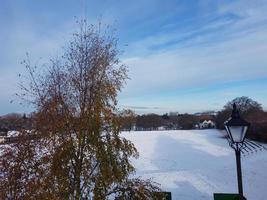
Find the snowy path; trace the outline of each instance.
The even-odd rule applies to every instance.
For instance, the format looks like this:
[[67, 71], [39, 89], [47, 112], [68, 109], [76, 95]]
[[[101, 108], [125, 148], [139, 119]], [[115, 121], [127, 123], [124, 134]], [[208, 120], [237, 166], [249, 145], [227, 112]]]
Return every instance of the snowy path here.
[[[166, 191], [171, 191], [174, 200], [213, 200], [213, 193], [237, 193], [237, 187], [235, 157], [234, 151], [229, 147], [227, 141], [221, 137], [222, 133], [216, 130], [193, 130], [185, 131], [179, 130], [177, 131], [153, 131], [123, 132], [123, 136], [130, 140], [134, 143], [140, 154], [139, 159], [133, 161], [137, 171], [136, 175], [145, 178], [153, 178], [153, 180], [161, 184], [161, 188]], [[242, 162], [244, 193], [248, 200], [266, 200], [267, 192], [267, 151], [260, 152], [245, 156], [242, 156]]]

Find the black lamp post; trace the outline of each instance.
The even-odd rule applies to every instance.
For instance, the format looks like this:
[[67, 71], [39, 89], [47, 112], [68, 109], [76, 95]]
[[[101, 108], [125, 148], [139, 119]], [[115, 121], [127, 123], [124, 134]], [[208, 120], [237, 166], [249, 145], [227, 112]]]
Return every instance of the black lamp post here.
[[236, 104], [234, 103], [231, 117], [224, 123], [225, 125], [226, 130], [230, 139], [229, 143], [231, 147], [235, 150], [236, 157], [237, 173], [238, 186], [239, 198], [241, 200], [245, 200], [245, 198], [243, 195], [242, 176], [241, 165], [240, 152], [243, 147], [244, 143], [244, 140], [248, 129], [250, 125], [250, 123], [249, 123], [240, 117], [239, 113], [236, 107]]

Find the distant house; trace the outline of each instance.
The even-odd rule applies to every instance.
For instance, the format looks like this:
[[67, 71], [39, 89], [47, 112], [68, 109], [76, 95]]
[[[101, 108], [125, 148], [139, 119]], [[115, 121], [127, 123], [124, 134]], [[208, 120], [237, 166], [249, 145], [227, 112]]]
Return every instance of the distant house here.
[[195, 128], [200, 129], [216, 128], [215, 127], [215, 123], [213, 121], [209, 120], [204, 120], [204, 121], [195, 125]]
[[18, 137], [22, 134], [18, 131], [8, 131], [7, 136], [8, 137]]
[[198, 123], [194, 125], [195, 130], [196, 129], [200, 129], [200, 127], [199, 123]]
[[131, 127], [132, 132], [133, 131], [136, 131], [137, 127], [136, 128], [136, 123], [133, 123]]
[[166, 130], [166, 127], [165, 126], [161, 126], [156, 129], [160, 131]]
[[[0, 129], [0, 134], [1, 132], [0, 139], [0, 144], [7, 143], [13, 143], [17, 142], [22, 134], [21, 132], [17, 131], [9, 131], [6, 129]], [[36, 138], [36, 135], [29, 130], [24, 131], [26, 132], [22, 132], [28, 134], [23, 136], [27, 136], [28, 139], [32, 139]]]

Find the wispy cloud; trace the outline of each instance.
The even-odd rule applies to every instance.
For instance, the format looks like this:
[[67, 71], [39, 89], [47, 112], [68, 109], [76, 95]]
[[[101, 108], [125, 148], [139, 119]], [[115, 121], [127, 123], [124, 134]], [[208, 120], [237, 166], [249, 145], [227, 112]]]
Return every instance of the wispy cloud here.
[[156, 109], [154, 110], [159, 109], [164, 109], [160, 107], [153, 107], [139, 106], [122, 106], [129, 109], [132, 109], [143, 110], [152, 109]]
[[193, 88], [200, 88], [220, 84], [233, 83], [244, 80], [255, 80], [267, 77], [267, 58], [265, 54], [267, 51], [267, 16], [264, 11], [267, 7], [267, 3], [262, 1], [250, 2], [237, 1], [233, 3], [220, 5], [217, 10], [209, 15], [202, 16], [205, 23], [190, 26], [182, 30], [172, 25], [173, 29], [166, 32], [157, 33], [149, 36], [129, 45], [129, 49], [133, 56], [125, 59], [124, 62], [128, 64], [130, 68], [130, 75], [131, 79], [125, 89], [125, 92], [121, 95], [123, 100], [126, 99], [133, 102], [139, 102], [136, 96], [140, 95], [144, 98], [151, 98], [148, 96], [161, 96], [166, 94], [173, 95], [177, 94], [177, 91]]
[[130, 59], [126, 59], [125, 62], [130, 66], [130, 77], [133, 78], [129, 81], [125, 91], [132, 90], [134, 95], [144, 93], [149, 93], [157, 91], [180, 89], [184, 87], [194, 87], [205, 86], [209, 84], [216, 84], [224, 82], [261, 78], [267, 76], [267, 60], [264, 55], [267, 50], [267, 45], [263, 41], [265, 37], [267, 42], [267, 29], [263, 31], [252, 33], [243, 37], [230, 40], [223, 43], [204, 46], [204, 45], [177, 49], [142, 57], [137, 57]]

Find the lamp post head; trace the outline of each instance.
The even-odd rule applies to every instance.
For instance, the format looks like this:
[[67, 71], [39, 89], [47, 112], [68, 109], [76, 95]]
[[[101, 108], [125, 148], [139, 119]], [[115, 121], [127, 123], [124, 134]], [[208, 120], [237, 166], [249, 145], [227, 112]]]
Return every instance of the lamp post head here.
[[224, 124], [229, 137], [230, 138], [232, 143], [243, 143], [248, 129], [250, 125], [247, 121], [241, 118], [238, 110], [235, 103], [233, 104], [233, 108], [231, 116]]

